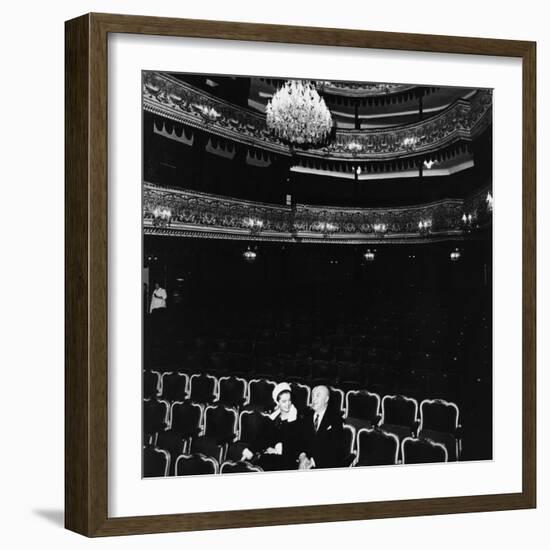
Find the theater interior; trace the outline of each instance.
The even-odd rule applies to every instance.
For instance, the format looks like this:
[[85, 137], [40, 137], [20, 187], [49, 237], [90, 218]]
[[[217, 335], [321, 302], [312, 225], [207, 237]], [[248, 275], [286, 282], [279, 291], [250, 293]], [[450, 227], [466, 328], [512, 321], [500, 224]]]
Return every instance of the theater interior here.
[[[277, 125], [299, 123], [291, 120], [268, 123], [269, 106], [288, 80], [274, 77], [249, 77], [143, 72], [143, 477], [254, 472], [262, 469], [231, 452], [235, 442], [249, 441], [274, 405], [271, 393], [276, 382], [290, 382], [293, 402], [307, 408], [313, 387], [325, 384], [330, 390], [330, 402], [343, 416], [347, 452], [341, 468], [492, 459], [492, 90], [408, 84], [319, 81], [309, 83], [330, 113], [330, 130], [319, 137], [304, 129], [305, 141], [283, 135]], [[150, 298], [156, 281], [169, 295], [161, 315], [150, 314]]]

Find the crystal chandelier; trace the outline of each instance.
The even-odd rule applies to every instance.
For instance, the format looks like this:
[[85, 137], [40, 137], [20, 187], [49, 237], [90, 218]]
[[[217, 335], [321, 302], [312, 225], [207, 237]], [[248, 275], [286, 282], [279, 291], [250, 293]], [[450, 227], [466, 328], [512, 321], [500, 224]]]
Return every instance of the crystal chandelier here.
[[323, 141], [328, 135], [332, 126], [332, 120], [331, 115], [324, 101], [320, 96], [310, 81], [292, 80], [287, 82], [276, 92], [266, 108], [266, 122], [269, 129], [282, 140], [294, 144], [302, 145], [307, 144], [313, 144]]

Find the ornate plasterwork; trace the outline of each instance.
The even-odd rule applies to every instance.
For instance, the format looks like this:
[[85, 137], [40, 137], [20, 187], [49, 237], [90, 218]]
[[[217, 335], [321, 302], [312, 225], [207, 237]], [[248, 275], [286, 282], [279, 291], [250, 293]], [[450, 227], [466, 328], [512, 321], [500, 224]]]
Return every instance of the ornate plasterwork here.
[[316, 81], [316, 87], [321, 90], [334, 95], [341, 95], [357, 97], [374, 97], [384, 95], [400, 93], [418, 88], [416, 85], [407, 84], [387, 83], [365, 82], [341, 81]]
[[[337, 130], [329, 145], [319, 148], [292, 151], [296, 154], [319, 158], [339, 160], [351, 159], [380, 160], [430, 153], [461, 139], [467, 141], [491, 123], [492, 95], [491, 90], [478, 90], [469, 100], [458, 100], [442, 112], [432, 117], [416, 123], [387, 129], [365, 130]], [[162, 73], [146, 72], [143, 78], [143, 105], [145, 110], [184, 124], [231, 140], [284, 154], [291, 154], [291, 150], [268, 130], [264, 115], [229, 103]], [[359, 149], [351, 150], [350, 143], [358, 144]], [[207, 116], [214, 112], [217, 116]]]
[[[394, 95], [406, 92], [412, 92], [420, 87], [414, 84], [389, 83], [369, 82], [344, 81], [317, 80], [312, 82], [318, 90], [331, 95], [336, 95], [348, 98], [366, 98], [385, 97], [389, 95]], [[288, 80], [279, 78], [260, 77], [256, 77], [252, 79], [266, 84], [271, 87], [278, 88]], [[426, 87], [422, 86], [423, 93], [436, 89], [435, 87]]]
[[[235, 238], [277, 241], [282, 240], [298, 240], [315, 241], [327, 239], [338, 242], [378, 242], [382, 239], [396, 241], [425, 239], [426, 235], [420, 235], [418, 225], [420, 220], [431, 220], [429, 239], [462, 238], [464, 230], [461, 218], [466, 208], [477, 208], [482, 216], [483, 198], [488, 193], [486, 189], [476, 194], [476, 198], [465, 201], [458, 199], [448, 199], [427, 204], [389, 208], [353, 208], [301, 205], [291, 207], [248, 201], [184, 190], [161, 187], [145, 182], [143, 192], [143, 209], [144, 229], [146, 233], [168, 235], [196, 233], [200, 236], [230, 235]], [[169, 225], [160, 227], [154, 223], [154, 211], [159, 208], [170, 209], [171, 220]], [[252, 232], [246, 222], [252, 218], [263, 221], [261, 231]], [[384, 232], [376, 231], [380, 226], [384, 227]]]

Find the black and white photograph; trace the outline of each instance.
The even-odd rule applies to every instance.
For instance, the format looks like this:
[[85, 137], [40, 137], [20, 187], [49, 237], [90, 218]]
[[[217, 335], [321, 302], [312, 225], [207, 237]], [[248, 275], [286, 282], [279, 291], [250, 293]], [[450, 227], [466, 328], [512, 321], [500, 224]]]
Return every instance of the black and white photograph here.
[[493, 460], [493, 155], [492, 90], [421, 83], [310, 80], [280, 76], [241, 76], [150, 71], [142, 71], [142, 182], [142, 262], [142, 333], [142, 419], [142, 477], [314, 470]]

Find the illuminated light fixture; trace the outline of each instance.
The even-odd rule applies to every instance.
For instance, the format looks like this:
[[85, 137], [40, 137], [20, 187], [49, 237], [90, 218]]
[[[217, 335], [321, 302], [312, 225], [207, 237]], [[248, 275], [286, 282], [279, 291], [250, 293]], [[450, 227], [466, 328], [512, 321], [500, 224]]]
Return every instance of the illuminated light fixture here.
[[459, 249], [457, 248], [450, 253], [450, 259], [455, 262], [459, 260], [461, 256], [461, 253]]
[[200, 104], [194, 104], [194, 106], [199, 112], [205, 121], [210, 122], [216, 122], [221, 115], [216, 109], [207, 107], [206, 105]]
[[250, 218], [245, 218], [243, 221], [244, 225], [249, 228], [252, 234], [256, 234], [260, 233], [262, 229], [264, 224], [262, 220], [255, 218], [248, 217]]
[[432, 168], [432, 167], [436, 162], [432, 160], [425, 160], [423, 163], [423, 164], [428, 170]]
[[153, 225], [162, 227], [169, 226], [171, 223], [172, 214], [170, 209], [163, 207], [156, 207], [153, 211]]
[[319, 231], [322, 232], [324, 237], [328, 237], [331, 234], [337, 231], [338, 227], [337, 225], [332, 223], [323, 221], [324, 222], [319, 222], [314, 225], [314, 228]]
[[432, 224], [432, 220], [430, 219], [425, 219], [427, 220], [423, 220], [419, 221], [418, 226], [419, 233], [423, 235], [427, 235], [431, 232]]
[[492, 212], [493, 208], [493, 204], [494, 200], [492, 195], [490, 191], [487, 194], [486, 198], [487, 208], [488, 211]]
[[292, 80], [286, 82], [274, 95], [267, 105], [266, 110], [266, 125], [278, 138], [291, 144], [303, 145], [319, 143], [326, 139], [332, 129], [332, 117], [324, 101], [319, 95], [313, 84], [308, 81]]
[[402, 145], [405, 149], [410, 151], [414, 149], [419, 140], [417, 137], [411, 136], [403, 139], [401, 143], [402, 143]]
[[364, 257], [367, 262], [371, 262], [374, 261], [375, 257], [375, 253], [369, 249], [365, 252]]
[[384, 235], [387, 231], [387, 225], [383, 223], [377, 223], [373, 225], [373, 227], [375, 234], [380, 235]]
[[468, 231], [472, 231], [476, 218], [471, 213], [465, 214], [467, 213], [463, 213], [461, 220], [465, 230]]
[[346, 148], [351, 154], [355, 155], [363, 151], [363, 145], [355, 141], [351, 141], [353, 142], [349, 142], [346, 146]]
[[359, 176], [362, 172], [362, 170], [360, 166], [357, 166], [355, 169], [356, 174]]
[[257, 253], [253, 251], [252, 251], [249, 246], [245, 252], [243, 252], [243, 258], [249, 263], [251, 263], [255, 261], [257, 257]]

